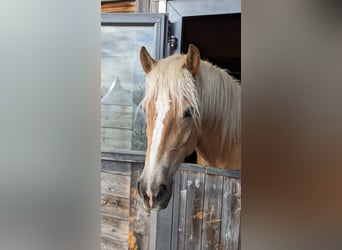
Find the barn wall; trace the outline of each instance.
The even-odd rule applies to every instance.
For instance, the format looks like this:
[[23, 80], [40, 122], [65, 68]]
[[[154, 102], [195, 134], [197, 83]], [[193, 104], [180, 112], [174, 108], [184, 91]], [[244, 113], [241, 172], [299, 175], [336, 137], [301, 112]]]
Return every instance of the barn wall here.
[[128, 218], [129, 214], [130, 192], [130, 182], [131, 178], [129, 168], [126, 163], [112, 162], [102, 160], [101, 183], [101, 249], [128, 249], [128, 229], [129, 225]]
[[[137, 234], [142, 227], [135, 226], [138, 217], [134, 210], [136, 203], [135, 181], [143, 166], [144, 155], [140, 153], [128, 152], [124, 152], [112, 153], [102, 153], [101, 168], [101, 250], [120, 250], [135, 249], [129, 246], [140, 244], [139, 245], [143, 244], [141, 240], [135, 236], [130, 228], [134, 224], [133, 231]], [[144, 224], [144, 227], [149, 226]]]
[[174, 250], [183, 249], [240, 249], [240, 222], [241, 200], [240, 172], [235, 171], [229, 171], [189, 164], [183, 164], [175, 177], [174, 192], [172, 199], [167, 209], [157, 213], [150, 213], [143, 208], [142, 202], [137, 195], [136, 182], [142, 170], [145, 156], [141, 153], [130, 153], [126, 152], [116, 153], [102, 153], [101, 215], [102, 219], [101, 231], [102, 249], [144, 249], [148, 250], [159, 249], [163, 250], [170, 249]]

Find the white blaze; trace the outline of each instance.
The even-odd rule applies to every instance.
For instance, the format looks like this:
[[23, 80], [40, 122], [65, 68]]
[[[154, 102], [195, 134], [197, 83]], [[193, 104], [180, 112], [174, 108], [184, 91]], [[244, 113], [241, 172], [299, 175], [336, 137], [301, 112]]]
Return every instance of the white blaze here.
[[151, 146], [149, 158], [149, 162], [146, 171], [147, 169], [147, 176], [148, 180], [147, 187], [147, 194], [151, 193], [151, 181], [153, 176], [153, 172], [155, 165], [158, 151], [162, 137], [163, 127], [164, 127], [163, 122], [169, 110], [169, 100], [167, 99], [162, 100], [159, 97], [156, 103], [156, 109], [157, 117], [155, 121], [155, 124], [153, 132]]

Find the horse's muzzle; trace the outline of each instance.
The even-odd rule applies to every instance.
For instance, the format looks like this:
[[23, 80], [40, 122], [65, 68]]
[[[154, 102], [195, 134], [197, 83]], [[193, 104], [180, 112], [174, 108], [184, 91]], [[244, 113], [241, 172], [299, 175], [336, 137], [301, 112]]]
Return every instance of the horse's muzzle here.
[[139, 196], [143, 199], [144, 207], [147, 209], [152, 209], [157, 210], [164, 209], [167, 207], [172, 194], [172, 185], [160, 184], [153, 183], [150, 188], [150, 191], [147, 191], [146, 185], [144, 181], [141, 179], [139, 179], [137, 184], [137, 188]]

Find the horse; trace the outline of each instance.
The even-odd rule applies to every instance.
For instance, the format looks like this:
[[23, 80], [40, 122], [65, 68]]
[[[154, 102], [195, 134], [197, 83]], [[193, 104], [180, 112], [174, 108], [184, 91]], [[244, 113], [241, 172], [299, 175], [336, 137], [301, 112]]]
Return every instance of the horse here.
[[140, 104], [146, 115], [146, 126], [147, 146], [145, 164], [142, 172], [137, 182], [137, 189], [146, 209], [160, 210], [167, 207], [172, 194], [172, 190], [174, 175], [186, 156], [190, 154], [195, 150], [197, 154], [197, 164], [201, 165], [234, 170], [240, 170], [241, 166], [240, 120], [240, 113], [241, 88], [240, 83], [225, 70], [218, 67], [207, 61], [201, 59], [199, 49], [191, 43], [186, 54], [176, 54], [157, 61], [151, 57], [146, 48], [142, 46], [140, 50], [140, 61], [143, 69], [146, 74], [146, 88], [145, 95]]

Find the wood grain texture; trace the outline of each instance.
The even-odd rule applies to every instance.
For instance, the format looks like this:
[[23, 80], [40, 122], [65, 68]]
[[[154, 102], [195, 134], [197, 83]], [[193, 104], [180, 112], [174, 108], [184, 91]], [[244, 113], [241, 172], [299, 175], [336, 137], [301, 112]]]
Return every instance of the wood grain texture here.
[[203, 215], [202, 238], [202, 249], [219, 249], [220, 245], [220, 230], [222, 218], [222, 202], [223, 180], [223, 176], [213, 175], [206, 174], [205, 189], [204, 204]]
[[179, 219], [178, 222], [178, 226], [176, 223], [174, 226], [178, 231], [178, 249], [181, 250], [185, 249], [185, 238], [186, 224], [187, 198], [187, 172], [185, 171], [181, 171], [180, 182], [181, 187], [180, 190], [180, 198], [174, 209], [178, 209], [178, 214]]
[[[176, 176], [176, 181], [180, 188], [174, 188], [174, 195], [173, 213], [172, 238], [172, 250], [201, 249], [237, 249], [241, 246], [240, 241], [240, 221], [241, 199], [240, 174], [236, 171], [218, 171], [210, 167], [202, 167], [191, 164], [182, 164], [180, 171]], [[162, 224], [157, 230], [163, 230]]]
[[135, 12], [136, 8], [136, 4], [135, 1], [102, 1], [101, 4], [101, 12], [104, 13], [128, 13]]
[[125, 198], [129, 199], [130, 195], [130, 176], [121, 175], [102, 172], [101, 173], [101, 182], [102, 180], [101, 187], [101, 193], [107, 195], [111, 195], [117, 197]]
[[118, 175], [123, 176], [131, 176], [131, 163], [123, 162], [118, 162], [107, 160], [102, 160], [101, 163], [101, 172]]
[[112, 196], [111, 195], [101, 194], [101, 214], [117, 218], [127, 219], [129, 215], [129, 199], [125, 198], [118, 197]]
[[239, 241], [240, 223], [241, 201], [241, 193], [240, 180], [232, 179], [234, 178], [225, 177], [224, 180], [225, 183], [223, 191], [222, 217], [221, 232], [221, 248], [224, 249], [234, 250], [238, 250], [240, 242]]
[[120, 250], [128, 250], [128, 240], [129, 224], [128, 220], [129, 214], [130, 180], [131, 176], [131, 163], [119, 161], [115, 161], [110, 157], [102, 157], [101, 162], [101, 250], [111, 250], [115, 249]]
[[126, 250], [128, 249], [128, 245], [126, 240], [122, 239], [116, 239], [108, 238], [104, 236], [102, 236], [101, 239], [101, 250]]
[[150, 227], [150, 213], [144, 209], [142, 202], [138, 196], [137, 191], [137, 180], [142, 170], [142, 164], [139, 164], [132, 166], [131, 187], [130, 201], [129, 218], [129, 235], [128, 244], [130, 250], [149, 250], [149, 240], [155, 240], [153, 239], [149, 239]]
[[101, 218], [101, 235], [105, 237], [110, 238], [114, 240], [125, 241], [127, 244], [128, 236], [128, 228], [129, 224], [127, 218], [126, 220], [122, 219], [114, 218], [110, 216], [106, 216], [104, 214]]
[[201, 249], [201, 234], [202, 230], [203, 210], [203, 202], [204, 188], [205, 174], [203, 173], [192, 172], [188, 172], [187, 183], [186, 187], [187, 191], [187, 197], [186, 201], [187, 205], [186, 213], [185, 240], [185, 249]]
[[[233, 172], [218, 171], [209, 167], [201, 167], [194, 165], [183, 164], [176, 178], [178, 187], [174, 187], [173, 201], [172, 208], [171, 216], [172, 228], [168, 236], [173, 250], [190, 249], [240, 249], [240, 223], [241, 201], [241, 189], [239, 173]], [[150, 246], [157, 246], [150, 241], [157, 241], [151, 237], [151, 214], [143, 208], [141, 199], [138, 197], [136, 188], [137, 180], [143, 168], [145, 155], [141, 152], [134, 152], [119, 151], [115, 152], [102, 152], [102, 185], [101, 190], [102, 196], [101, 215], [101, 243], [102, 249], [150, 249]], [[171, 226], [161, 223], [156, 226], [157, 236], [162, 234]], [[159, 249], [165, 249], [163, 244], [159, 244]]]

